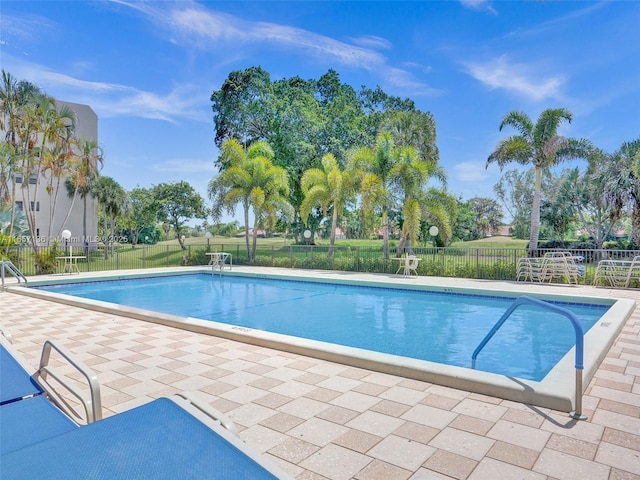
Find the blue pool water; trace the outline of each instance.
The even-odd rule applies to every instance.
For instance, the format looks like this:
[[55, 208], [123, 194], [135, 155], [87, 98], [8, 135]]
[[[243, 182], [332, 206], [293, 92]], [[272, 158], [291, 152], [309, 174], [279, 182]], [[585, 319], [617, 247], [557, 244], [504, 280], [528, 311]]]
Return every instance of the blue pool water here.
[[[396, 355], [470, 368], [472, 351], [515, 299], [506, 297], [444, 293], [387, 288], [201, 274], [98, 282], [92, 282], [36, 287], [44, 290], [187, 317], [191, 317]], [[478, 356], [476, 369], [538, 381], [576, 344], [572, 324], [563, 316], [532, 306], [519, 307]], [[573, 312], [580, 321], [585, 332], [608, 310], [609, 306], [561, 303], [559, 305]]]

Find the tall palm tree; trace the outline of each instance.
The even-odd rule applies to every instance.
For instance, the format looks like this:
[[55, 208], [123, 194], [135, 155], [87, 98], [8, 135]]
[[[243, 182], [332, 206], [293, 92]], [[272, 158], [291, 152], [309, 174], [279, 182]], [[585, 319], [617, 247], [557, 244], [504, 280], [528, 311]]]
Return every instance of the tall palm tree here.
[[[4, 130], [7, 147], [3, 153], [3, 160], [4, 168], [2, 177], [4, 196], [0, 201], [7, 202], [11, 207], [11, 217], [10, 226], [12, 230], [15, 219], [15, 208], [13, 208], [17, 193], [16, 177], [24, 171], [24, 164], [32, 159], [37, 141], [37, 130], [31, 122], [35, 122], [37, 118], [35, 105], [37, 96], [42, 94], [40, 89], [32, 83], [25, 81], [18, 81], [9, 73], [2, 69], [2, 80], [0, 86], [0, 130]], [[31, 224], [29, 224], [32, 240], [35, 241], [36, 231], [31, 229]], [[26, 175], [22, 178], [29, 178], [30, 172]]]
[[377, 135], [373, 148], [361, 147], [351, 152], [349, 156], [350, 170], [356, 171], [360, 181], [360, 191], [363, 213], [369, 217], [375, 209], [380, 209], [382, 218], [383, 244], [383, 254], [385, 259], [389, 258], [389, 223], [388, 215], [393, 203], [390, 189], [392, 177], [391, 172], [395, 162], [395, 145], [391, 132], [382, 132]]
[[[216, 220], [224, 208], [231, 214], [239, 202], [243, 205], [246, 246], [250, 262], [254, 262], [257, 243], [258, 228], [264, 224], [273, 225], [279, 212], [290, 217], [292, 208], [287, 199], [289, 192], [288, 176], [285, 169], [273, 164], [274, 153], [268, 143], [263, 141], [253, 142], [246, 151], [237, 139], [231, 138], [223, 141], [219, 162], [224, 168], [220, 174], [209, 182], [209, 195], [213, 202], [212, 215]], [[252, 208], [254, 216], [252, 245], [249, 244], [249, 215]]]
[[304, 197], [300, 207], [300, 216], [306, 224], [312, 209], [316, 206], [321, 206], [324, 216], [327, 216], [329, 207], [332, 206], [332, 213], [330, 239], [330, 245], [326, 256], [333, 257], [338, 216], [342, 214], [346, 203], [353, 198], [356, 192], [356, 179], [354, 173], [347, 170], [342, 170], [333, 154], [325, 154], [321, 160], [322, 168], [313, 168], [304, 172], [301, 179], [301, 186]]
[[92, 185], [97, 179], [103, 164], [103, 150], [95, 140], [82, 137], [76, 142], [74, 150], [75, 161], [72, 166], [65, 184], [68, 196], [73, 199], [65, 220], [69, 217], [75, 201], [76, 196], [79, 195], [83, 202], [83, 238], [87, 240], [87, 197], [92, 193]]
[[558, 135], [558, 128], [563, 121], [570, 123], [572, 119], [572, 115], [566, 108], [543, 110], [535, 124], [523, 111], [513, 111], [505, 115], [499, 127], [501, 132], [504, 127], [509, 126], [517, 130], [518, 134], [510, 136], [500, 141], [493, 152], [489, 156], [486, 163], [487, 167], [492, 163], [497, 163], [501, 169], [509, 163], [514, 162], [524, 165], [533, 165], [535, 169], [535, 183], [531, 217], [529, 252], [536, 251], [538, 243], [540, 222], [540, 196], [542, 171], [547, 169], [563, 161], [578, 158], [586, 158], [591, 148], [591, 143], [584, 139], [577, 140]]
[[289, 179], [286, 170], [282, 167], [274, 165], [271, 159], [259, 155], [247, 163], [246, 169], [250, 174], [252, 181], [250, 200], [254, 216], [253, 238], [251, 254], [251, 262], [255, 261], [258, 228], [274, 228], [279, 213], [284, 218], [291, 219], [293, 215], [293, 209], [288, 199], [290, 192]]
[[610, 160], [603, 169], [601, 181], [606, 185], [605, 196], [608, 205], [613, 208], [613, 212], [618, 218], [627, 206], [631, 208], [631, 225], [630, 240], [636, 245], [640, 244], [640, 170], [638, 166], [640, 159], [640, 139], [623, 143], [619, 149], [611, 156]]
[[126, 191], [112, 178], [107, 176], [99, 176], [93, 185], [93, 194], [97, 199], [102, 210], [104, 224], [103, 229], [105, 252], [105, 259], [108, 259], [109, 251], [113, 254], [113, 248], [115, 237], [115, 221], [118, 216], [127, 214], [131, 205]]
[[[47, 105], [51, 110], [45, 118], [46, 121], [42, 144], [40, 148], [41, 164], [40, 172], [45, 173], [47, 178], [46, 191], [50, 198], [49, 207], [49, 227], [48, 236], [52, 238], [55, 214], [61, 185], [73, 167], [74, 161], [73, 149], [76, 141], [73, 136], [76, 120], [74, 112], [68, 106], [57, 107], [53, 98], [49, 98]], [[60, 225], [57, 235], [62, 231], [64, 225]]]
[[398, 253], [403, 252], [405, 241], [410, 240], [414, 245], [421, 229], [421, 223], [424, 218], [430, 218], [445, 235], [453, 220], [449, 217], [436, 214], [437, 211], [446, 211], [440, 204], [438, 196], [431, 194], [432, 190], [426, 191], [425, 187], [430, 179], [435, 178], [444, 184], [446, 183], [446, 174], [443, 168], [435, 161], [424, 161], [414, 147], [409, 146], [396, 149], [394, 154], [396, 161], [390, 173], [392, 187], [402, 206], [402, 233], [398, 247]]

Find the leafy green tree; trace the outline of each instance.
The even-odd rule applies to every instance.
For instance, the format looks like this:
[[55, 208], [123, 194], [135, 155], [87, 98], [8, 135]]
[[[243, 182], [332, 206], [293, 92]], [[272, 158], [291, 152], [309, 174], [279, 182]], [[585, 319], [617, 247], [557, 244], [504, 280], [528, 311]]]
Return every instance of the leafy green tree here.
[[[530, 234], [531, 208], [533, 200], [533, 196], [535, 172], [533, 168], [523, 172], [516, 170], [512, 170], [505, 172], [497, 184], [493, 188], [498, 198], [507, 211], [511, 218], [512, 229], [512, 233], [515, 238], [522, 239], [526, 239]], [[543, 175], [548, 175], [548, 172], [544, 172]]]
[[[390, 112], [409, 112], [415, 110], [415, 105], [414, 101], [408, 98], [403, 99], [395, 96], [391, 96], [386, 93], [378, 86], [374, 89], [363, 86], [359, 91], [358, 95], [364, 111], [367, 134], [367, 139], [374, 139], [377, 135]], [[364, 145], [370, 144], [371, 140], [361, 143]]]
[[153, 193], [151, 189], [137, 187], [128, 192], [131, 207], [130, 214], [127, 219], [126, 224], [130, 234], [132, 245], [136, 245], [140, 238], [145, 238], [141, 235], [149, 235], [145, 233], [154, 230], [158, 221], [158, 210], [155, 203]]
[[436, 144], [437, 137], [435, 120], [430, 112], [424, 112], [417, 110], [409, 111], [390, 111], [384, 118], [381, 128], [391, 133], [394, 139], [394, 142], [397, 147], [413, 147], [421, 160], [425, 162], [438, 162], [439, 158], [439, 151]]
[[268, 133], [268, 119], [272, 97], [271, 92], [272, 88], [269, 74], [260, 67], [251, 67], [243, 71], [239, 70], [232, 71], [219, 90], [212, 93], [211, 98], [214, 115], [215, 134], [215, 143], [219, 148], [227, 138], [237, 138], [245, 147], [256, 140], [266, 139]]
[[300, 209], [301, 216], [305, 225], [313, 207], [319, 206], [322, 210], [322, 214], [326, 217], [330, 207], [332, 212], [331, 220], [330, 245], [327, 254], [329, 258], [333, 256], [338, 218], [344, 210], [346, 203], [356, 195], [356, 180], [353, 172], [341, 169], [335, 157], [331, 154], [326, 154], [322, 159], [322, 169], [309, 169], [302, 176], [301, 185], [304, 196]]
[[572, 114], [566, 109], [559, 108], [543, 110], [535, 124], [525, 113], [518, 111], [513, 111], [505, 115], [500, 125], [499, 129], [509, 126], [517, 130], [518, 134], [510, 136], [500, 141], [487, 160], [487, 167], [492, 163], [497, 163], [501, 169], [513, 162], [525, 165], [533, 165], [535, 169], [535, 182], [531, 214], [529, 252], [537, 249], [540, 224], [540, 201], [542, 172], [565, 160], [580, 158], [586, 158], [591, 148], [590, 142], [583, 139], [579, 140], [568, 138], [558, 135], [558, 128], [563, 121], [571, 122]]
[[[381, 121], [390, 110], [415, 110], [413, 102], [388, 95], [379, 88], [372, 90], [364, 88], [358, 93], [350, 86], [341, 82], [338, 73], [331, 69], [317, 80], [304, 80], [299, 77], [286, 78], [272, 82], [268, 73], [259, 67], [252, 67], [245, 70], [231, 72], [219, 91], [213, 91], [212, 97], [216, 135], [216, 144], [220, 147], [227, 138], [237, 138], [246, 149], [254, 141], [267, 141], [274, 151], [274, 164], [285, 168], [290, 180], [290, 203], [298, 213], [304, 196], [300, 184], [303, 173], [312, 168], [321, 168], [321, 159], [327, 152], [334, 154], [339, 164], [344, 167], [346, 152], [353, 147], [372, 144]], [[218, 167], [224, 170], [225, 166], [218, 163]], [[296, 223], [301, 219], [296, 215]], [[303, 231], [294, 227], [294, 231]]]
[[471, 240], [475, 240], [474, 228], [473, 224], [475, 216], [469, 207], [468, 202], [464, 201], [460, 198], [456, 199], [457, 205], [457, 213], [454, 223], [453, 221], [452, 236], [454, 240], [468, 241]]
[[503, 214], [502, 209], [496, 200], [489, 198], [479, 197], [475, 197], [468, 200], [467, 204], [468, 208], [472, 215], [469, 227], [472, 239], [476, 239], [483, 238], [494, 234], [502, 222]]
[[186, 249], [182, 235], [184, 226], [187, 221], [195, 218], [205, 220], [207, 215], [204, 200], [187, 181], [183, 181], [171, 183], [161, 183], [152, 187], [151, 191], [157, 211], [158, 220], [166, 223], [173, 228], [182, 249]]
[[607, 197], [608, 187], [606, 177], [610, 172], [611, 156], [600, 149], [593, 149], [588, 158], [588, 167], [583, 173], [577, 168], [566, 171], [562, 177], [558, 195], [564, 197], [565, 201], [570, 203], [576, 216], [579, 227], [587, 231], [598, 249], [602, 248], [603, 242], [612, 233], [622, 217], [622, 210], [610, 202]]
[[574, 173], [578, 171], [577, 167], [575, 170], [564, 171], [561, 176], [552, 178], [548, 183], [541, 205], [541, 230], [546, 229], [548, 232], [547, 238], [564, 241], [568, 232], [577, 219], [576, 209], [574, 203], [575, 197], [575, 191], [571, 191], [576, 188], [579, 179], [574, 178]]

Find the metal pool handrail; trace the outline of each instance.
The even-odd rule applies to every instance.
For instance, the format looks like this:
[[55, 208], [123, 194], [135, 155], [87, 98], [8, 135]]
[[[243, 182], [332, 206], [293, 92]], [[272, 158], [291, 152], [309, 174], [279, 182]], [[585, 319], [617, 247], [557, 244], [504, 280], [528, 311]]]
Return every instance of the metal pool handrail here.
[[27, 279], [11, 261], [7, 260], [5, 261], [0, 261], [0, 276], [2, 287], [4, 288], [6, 271], [14, 276], [18, 281], [19, 284], [22, 279], [27, 284]]
[[472, 357], [472, 368], [475, 368], [477, 356], [480, 352], [494, 335], [498, 331], [515, 309], [524, 304], [531, 304], [560, 314], [568, 318], [571, 322], [575, 331], [576, 339], [575, 367], [576, 371], [576, 391], [575, 410], [570, 413], [571, 417], [578, 420], [586, 420], [587, 416], [582, 414], [582, 379], [584, 348], [584, 335], [582, 327], [577, 318], [573, 313], [566, 309], [541, 300], [523, 296], [516, 299], [505, 312], [483, 339], [473, 352]]

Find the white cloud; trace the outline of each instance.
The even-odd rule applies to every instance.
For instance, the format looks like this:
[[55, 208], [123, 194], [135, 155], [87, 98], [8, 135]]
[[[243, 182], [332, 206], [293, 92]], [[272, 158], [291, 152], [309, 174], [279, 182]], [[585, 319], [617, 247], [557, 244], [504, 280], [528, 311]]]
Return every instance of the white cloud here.
[[494, 14], [497, 14], [497, 12], [494, 8], [491, 0], [460, 0], [460, 2], [464, 7], [469, 8], [475, 10], [482, 10], [487, 11]]
[[509, 63], [508, 58], [504, 55], [485, 63], [475, 62], [466, 63], [466, 67], [470, 75], [492, 89], [504, 89], [529, 98], [535, 101], [550, 99], [556, 100], [561, 99], [561, 88], [565, 82], [564, 76], [558, 75], [536, 80], [531, 72], [532, 68], [525, 64]]
[[477, 183], [485, 181], [489, 178], [489, 174], [485, 167], [485, 162], [475, 161], [468, 161], [466, 162], [462, 162], [455, 164], [453, 168], [456, 179], [462, 182]]
[[434, 91], [409, 72], [389, 66], [387, 57], [379, 53], [374, 49], [388, 49], [393, 46], [385, 39], [375, 36], [363, 36], [352, 38], [352, 43], [344, 42], [300, 28], [269, 22], [251, 22], [229, 14], [211, 10], [200, 4], [189, 1], [162, 3], [162, 8], [150, 3], [142, 4], [117, 0], [119, 4], [128, 5], [142, 12], [171, 32], [171, 41], [202, 49], [219, 48], [224, 47], [231, 56], [241, 45], [268, 46], [297, 51], [304, 56], [311, 56], [330, 65], [337, 63], [354, 68], [359, 68], [378, 75], [391, 85], [403, 88], [409, 87], [423, 94], [430, 94]]
[[349, 40], [353, 43], [360, 46], [365, 48], [384, 49], [391, 49], [393, 45], [389, 41], [381, 37], [372, 35], [365, 35], [358, 37], [350, 37]]
[[3, 62], [16, 78], [27, 78], [48, 93], [55, 91], [55, 98], [73, 100], [74, 102], [90, 104], [100, 117], [105, 118], [120, 116], [136, 117], [176, 122], [182, 117], [207, 123], [210, 119], [208, 110], [202, 106], [200, 99], [207, 96], [208, 92], [201, 92], [197, 87], [190, 85], [180, 85], [167, 93], [160, 94], [141, 90], [128, 86], [104, 82], [82, 80], [69, 75], [56, 72], [37, 64], [27, 62], [9, 55], [3, 54]]

